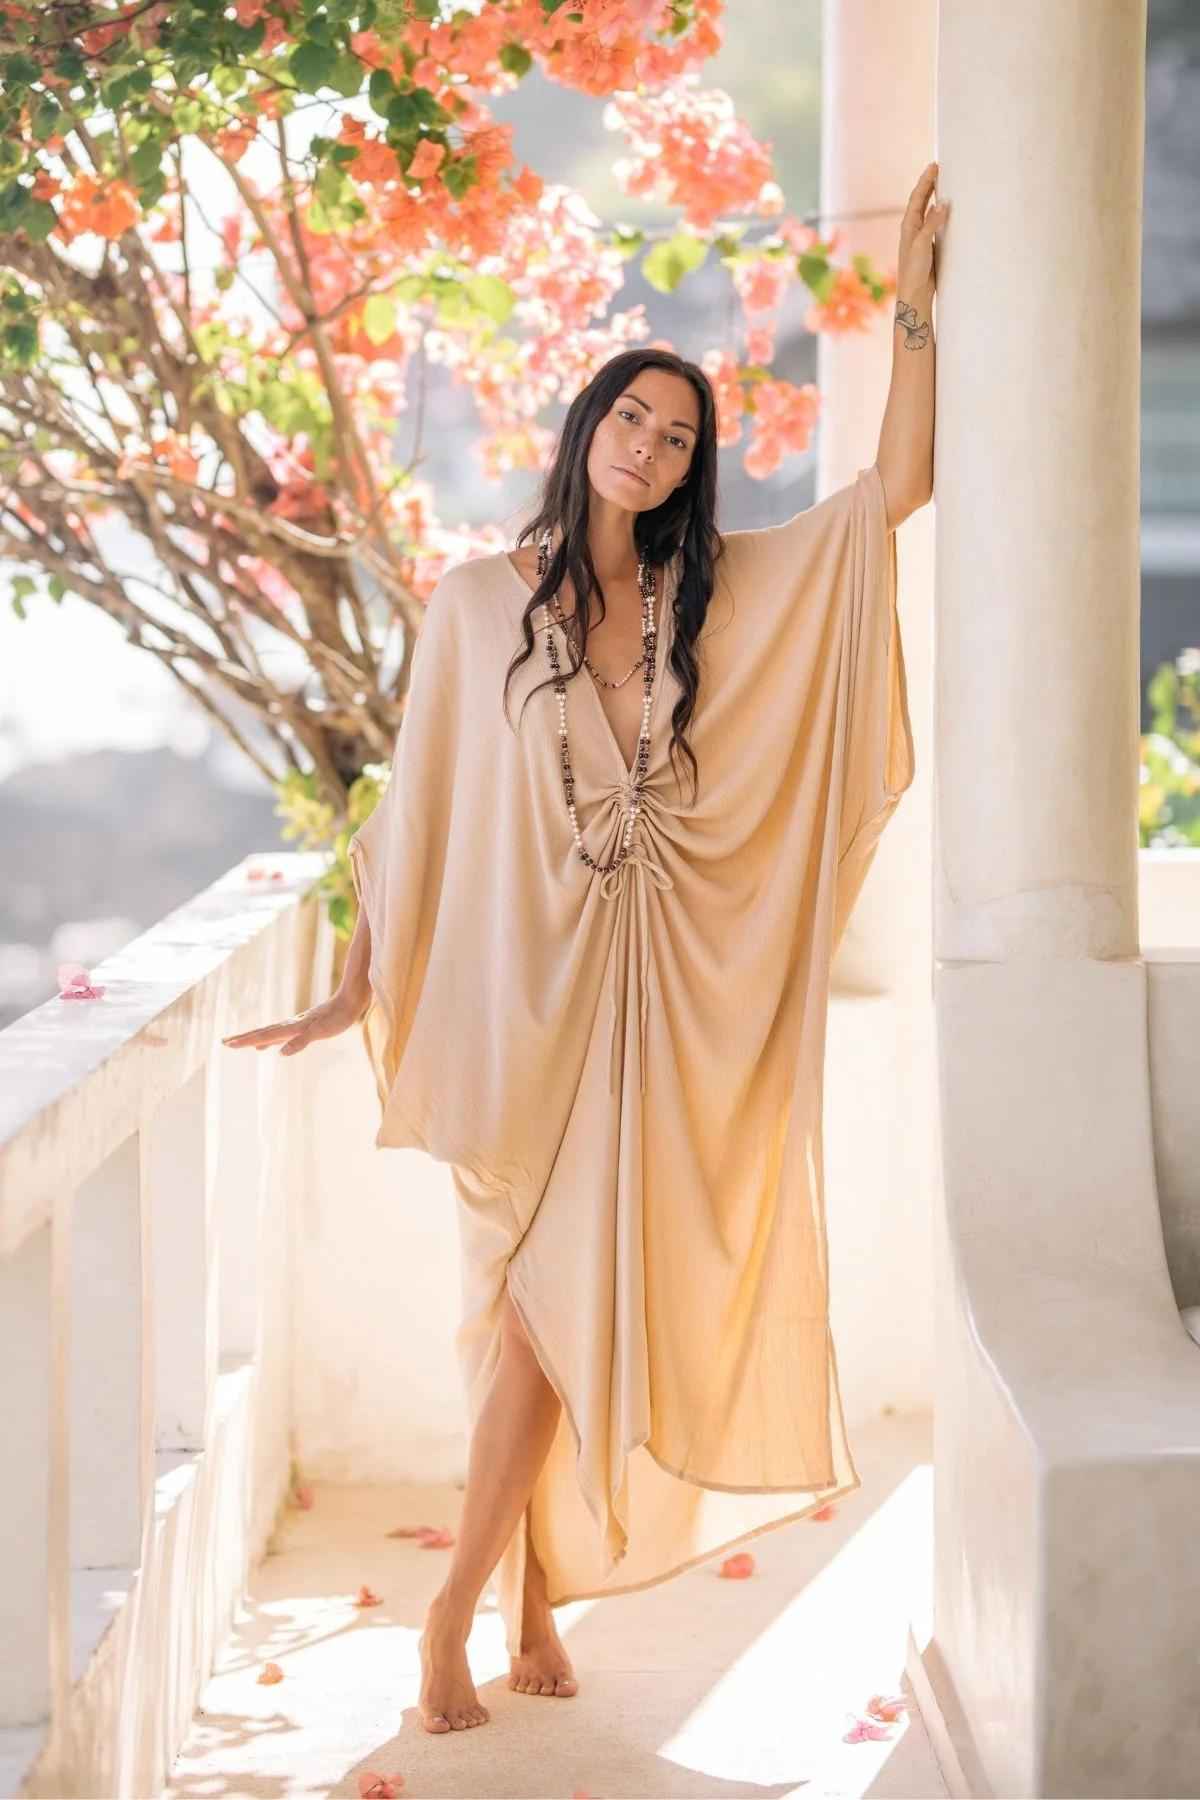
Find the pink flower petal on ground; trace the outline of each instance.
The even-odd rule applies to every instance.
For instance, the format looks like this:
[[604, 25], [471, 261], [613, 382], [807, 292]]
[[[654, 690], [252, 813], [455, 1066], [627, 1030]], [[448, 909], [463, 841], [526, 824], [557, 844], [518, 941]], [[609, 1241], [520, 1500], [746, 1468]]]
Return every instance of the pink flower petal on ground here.
[[387, 1537], [404, 1538], [419, 1538], [434, 1534], [441, 1528], [425, 1525], [418, 1526], [401, 1526], [386, 1532]]
[[306, 1484], [295, 1487], [294, 1494], [295, 1504], [302, 1509], [308, 1510], [312, 1508], [314, 1503], [314, 1495], [311, 1486]]
[[279, 1664], [272, 1662], [267, 1662], [256, 1679], [259, 1684], [268, 1685], [281, 1681], [284, 1677], [284, 1672]]
[[96, 986], [92, 984], [89, 972], [82, 964], [71, 962], [64, 962], [58, 966], [56, 974], [59, 985], [59, 997], [66, 999], [93, 999], [101, 997], [105, 990], [103, 986]]
[[892, 1696], [873, 1695], [867, 1703], [866, 1710], [868, 1714], [890, 1723], [895, 1722], [901, 1712], [910, 1707], [909, 1698], [902, 1694]]
[[452, 1546], [455, 1542], [454, 1535], [446, 1528], [441, 1528], [437, 1530], [422, 1534], [420, 1540], [421, 1547], [429, 1549], [444, 1549]]
[[367, 1584], [362, 1584], [353, 1603], [357, 1607], [368, 1607], [383, 1603], [381, 1597], [375, 1594]]
[[404, 1784], [404, 1777], [397, 1772], [387, 1775], [374, 1771], [363, 1771], [358, 1777], [358, 1789], [360, 1800], [394, 1800]]
[[810, 1519], [814, 1522], [825, 1522], [834, 1518], [838, 1509], [831, 1503], [827, 1503], [811, 1514]]
[[721, 1564], [719, 1570], [720, 1577], [734, 1579], [745, 1579], [754, 1573], [755, 1565], [753, 1555], [747, 1552], [740, 1552], [727, 1557]]
[[858, 1718], [842, 1740], [848, 1743], [887, 1739], [891, 1736], [887, 1727], [866, 1719]]

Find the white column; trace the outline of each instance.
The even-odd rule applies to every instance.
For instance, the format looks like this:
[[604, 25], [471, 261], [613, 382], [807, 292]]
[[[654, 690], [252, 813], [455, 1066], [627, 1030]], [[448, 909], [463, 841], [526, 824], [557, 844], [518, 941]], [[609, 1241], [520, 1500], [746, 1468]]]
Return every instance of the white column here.
[[207, 1071], [202, 1066], [184, 1086], [167, 1097], [142, 1133], [142, 1180], [151, 1214], [155, 1381], [157, 1402], [155, 1442], [157, 1450], [204, 1450], [209, 1402], [217, 1370], [219, 1288], [214, 1207], [210, 1176], [215, 1163], [208, 1150]]
[[71, 1563], [74, 1568], [136, 1568], [140, 1560], [143, 1493], [142, 1383], [143, 1373], [142, 1259], [138, 1137], [133, 1133], [81, 1185], [73, 1201], [71, 1264]]
[[62, 1721], [69, 1676], [68, 1417], [68, 1352], [69, 1196], [64, 1197], [55, 1219], [32, 1232], [21, 1245], [0, 1257], [0, 1432], [5, 1470], [0, 1512], [0, 1726], [30, 1725], [53, 1714]]
[[1136, 953], [1138, 724], [1140, 291], [1145, 0], [1017, 0], [1003, 7], [943, 6], [939, 42], [939, 137], [943, 185], [953, 205], [941, 268], [936, 439], [938, 631], [936, 932], [939, 958], [976, 960], [1127, 956]]
[[1200, 1763], [1194, 1656], [1182, 1652], [1180, 1572], [1194, 1557], [1194, 1521], [1182, 1499], [1200, 1483], [1200, 1354], [1182, 1328], [1167, 1271], [1156, 1188], [1147, 1050], [1146, 973], [1137, 951], [1140, 273], [1146, 7], [1143, 0], [1010, 0], [1004, 7], [944, 4], [938, 40], [938, 147], [943, 189], [951, 204], [938, 298], [935, 980], [945, 1181], [944, 1238], [939, 1242], [934, 1640], [926, 1669], [970, 1791], [1028, 1795], [1186, 1793]]

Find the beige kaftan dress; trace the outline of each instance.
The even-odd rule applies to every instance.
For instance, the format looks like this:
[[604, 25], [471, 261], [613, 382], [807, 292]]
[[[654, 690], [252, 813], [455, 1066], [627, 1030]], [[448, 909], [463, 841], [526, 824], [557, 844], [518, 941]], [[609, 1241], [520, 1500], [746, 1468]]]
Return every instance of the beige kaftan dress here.
[[[860, 1486], [844, 1426], [829, 1322], [822, 1160], [822, 1083], [830, 961], [885, 824], [913, 776], [913, 749], [896, 604], [896, 553], [876, 466], [778, 527], [729, 532], [699, 646], [700, 690], [690, 730], [701, 782], [696, 805], [667, 760], [677, 686], [669, 661], [677, 561], [663, 585], [648, 783], [629, 861], [601, 876], [578, 858], [563, 797], [554, 689], [524, 699], [549, 672], [542, 632], [558, 630], [561, 666], [571, 667], [560, 626], [535, 613], [535, 652], [512, 681], [509, 726], [500, 696], [530, 590], [504, 552], [450, 568], [428, 603], [389, 786], [350, 844], [355, 886], [370, 920], [372, 1002], [362, 1026], [383, 1110], [377, 1145], [419, 1147], [452, 1166], [462, 1243], [463, 1307], [458, 1343], [471, 1416], [477, 1417], [498, 1355], [499, 1313], [505, 1282], [563, 1407], [556, 1436], [525, 1516], [554, 1602], [645, 1586]], [[567, 718], [580, 826], [590, 854], [606, 862], [619, 846], [630, 776], [598, 694], [587, 674], [567, 684]], [[512, 1650], [518, 1649], [526, 1532], [517, 1528], [493, 1577]]]

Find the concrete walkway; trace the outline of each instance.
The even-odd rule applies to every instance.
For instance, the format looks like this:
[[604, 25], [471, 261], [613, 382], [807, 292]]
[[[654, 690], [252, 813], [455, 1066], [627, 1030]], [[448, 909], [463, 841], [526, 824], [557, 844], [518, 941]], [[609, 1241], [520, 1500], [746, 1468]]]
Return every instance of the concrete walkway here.
[[[825, 1524], [807, 1520], [764, 1533], [748, 1545], [757, 1566], [749, 1580], [720, 1579], [714, 1561], [644, 1591], [560, 1608], [557, 1616], [581, 1685], [572, 1700], [517, 1695], [507, 1688], [501, 1620], [486, 1596], [469, 1643], [473, 1672], [492, 1719], [484, 1726], [436, 1737], [423, 1732], [416, 1713], [417, 1635], [449, 1554], [385, 1535], [399, 1524], [455, 1524], [461, 1495], [455, 1488], [316, 1486], [312, 1510], [289, 1509], [217, 1666], [162, 1800], [358, 1795], [358, 1776], [367, 1769], [404, 1774], [403, 1800], [440, 1796], [523, 1800], [583, 1793], [595, 1800], [804, 1795], [810, 1800], [847, 1796], [930, 1800], [946, 1791], [918, 1716], [901, 1717], [886, 1740], [845, 1744], [843, 1736], [874, 1693], [910, 1692], [903, 1675], [907, 1631], [927, 1618], [932, 1558], [930, 1420], [922, 1415], [884, 1417], [852, 1438], [863, 1487]], [[268, 1660], [284, 1668], [282, 1682], [261, 1686], [255, 1677]], [[383, 1600], [362, 1610], [351, 1604], [364, 1582]]]

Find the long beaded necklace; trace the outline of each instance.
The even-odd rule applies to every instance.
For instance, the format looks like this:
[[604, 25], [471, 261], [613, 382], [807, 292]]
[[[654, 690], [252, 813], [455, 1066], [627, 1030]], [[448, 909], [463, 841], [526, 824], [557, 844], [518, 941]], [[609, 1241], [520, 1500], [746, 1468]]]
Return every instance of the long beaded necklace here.
[[[574, 797], [574, 781], [569, 754], [566, 715], [566, 687], [562, 675], [553, 631], [549, 627], [548, 608], [545, 643], [558, 703], [561, 769], [567, 808], [578, 854], [591, 869], [601, 873], [617, 868], [627, 859], [641, 806], [640, 795], [648, 772], [650, 740], [649, 726], [656, 657], [656, 590], [654, 577], [644, 550], [638, 566], [638, 580], [643, 603], [643, 710], [634, 773], [630, 780], [630, 797], [620, 849], [611, 861], [602, 864], [592, 857], [583, 844]], [[545, 529], [538, 544], [538, 582], [544, 581], [549, 560], [550, 528]]]

